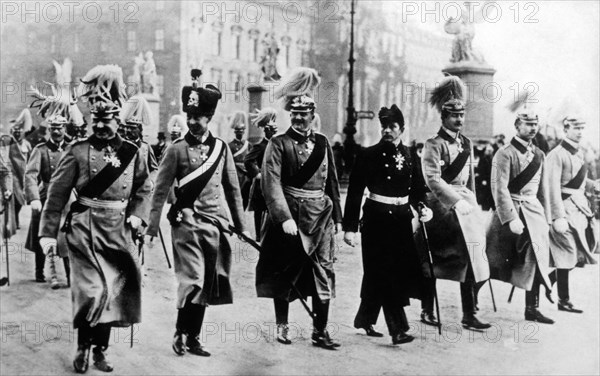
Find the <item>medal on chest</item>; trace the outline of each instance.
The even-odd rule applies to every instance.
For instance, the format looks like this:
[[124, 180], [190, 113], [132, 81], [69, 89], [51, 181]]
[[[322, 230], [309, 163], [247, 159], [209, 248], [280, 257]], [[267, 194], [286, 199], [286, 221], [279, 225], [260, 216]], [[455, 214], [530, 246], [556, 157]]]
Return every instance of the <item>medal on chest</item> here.
[[200, 147], [200, 159], [204, 162], [208, 159], [208, 155], [209, 147], [210, 146], [202, 144]]
[[462, 153], [464, 150], [464, 149], [461, 143], [459, 142], [458, 141], [457, 146], [458, 153]]
[[121, 166], [121, 162], [117, 156], [115, 151], [114, 150], [111, 146], [108, 146], [104, 148], [105, 155], [104, 153], [103, 160], [107, 163], [112, 164], [113, 167], [117, 168]]
[[313, 152], [315, 144], [312, 140], [308, 139], [306, 143], [306, 151], [307, 155], [309, 155]]
[[404, 166], [405, 158], [401, 153], [397, 153], [399, 154], [394, 155], [394, 159], [396, 163], [396, 167], [398, 171], [402, 170], [403, 166]]

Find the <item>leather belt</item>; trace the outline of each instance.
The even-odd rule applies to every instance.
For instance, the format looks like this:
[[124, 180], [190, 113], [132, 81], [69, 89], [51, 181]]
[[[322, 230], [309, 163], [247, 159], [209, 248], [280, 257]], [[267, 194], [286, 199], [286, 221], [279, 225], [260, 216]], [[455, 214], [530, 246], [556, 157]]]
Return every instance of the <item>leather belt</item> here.
[[94, 199], [86, 197], [79, 197], [78, 200], [79, 203], [88, 207], [98, 209], [112, 209], [121, 210], [127, 208], [128, 204], [128, 201], [122, 201], [104, 200]]
[[396, 205], [398, 206], [407, 204], [409, 200], [409, 196], [399, 197], [392, 197], [380, 195], [370, 192], [369, 193], [368, 198], [374, 201], [385, 204], [392, 205]]
[[324, 197], [324, 191], [322, 190], [307, 190], [299, 188], [297, 188], [289, 186], [283, 186], [283, 189], [284, 193], [288, 194], [296, 198], [314, 198], [319, 199]]

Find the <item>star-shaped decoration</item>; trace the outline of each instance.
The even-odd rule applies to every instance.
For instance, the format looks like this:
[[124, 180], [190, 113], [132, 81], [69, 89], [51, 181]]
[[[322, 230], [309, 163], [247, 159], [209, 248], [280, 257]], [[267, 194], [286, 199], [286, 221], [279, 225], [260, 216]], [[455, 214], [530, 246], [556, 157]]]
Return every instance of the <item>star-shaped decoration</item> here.
[[314, 143], [313, 141], [309, 139], [306, 143], [306, 150], [308, 155], [310, 155], [314, 149], [315, 144]]
[[462, 153], [464, 151], [463, 147], [461, 143], [458, 143], [457, 145], [457, 149], [459, 153]]
[[201, 145], [200, 148], [200, 158], [204, 163], [208, 158], [209, 145]]
[[112, 154], [108, 154], [103, 157], [103, 158], [105, 162], [112, 164], [113, 167], [117, 168], [121, 166], [121, 162], [116, 155]]
[[396, 167], [399, 171], [402, 170], [405, 159], [405, 157], [401, 154], [396, 154], [394, 157], [394, 158], [396, 162]]

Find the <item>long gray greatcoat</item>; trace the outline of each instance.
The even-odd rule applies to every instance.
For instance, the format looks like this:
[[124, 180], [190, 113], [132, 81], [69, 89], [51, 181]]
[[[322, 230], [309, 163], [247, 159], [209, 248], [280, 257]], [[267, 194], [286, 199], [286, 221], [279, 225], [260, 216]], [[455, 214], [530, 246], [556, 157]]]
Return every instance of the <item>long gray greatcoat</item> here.
[[[188, 297], [195, 304], [208, 305], [229, 304], [233, 302], [230, 280], [232, 249], [229, 238], [223, 230], [228, 228], [229, 222], [227, 209], [229, 209], [234, 225], [241, 230], [245, 230], [242, 204], [236, 169], [231, 152], [224, 141], [209, 134], [205, 141], [207, 145], [220, 142], [224, 150], [215, 171], [200, 194], [195, 200], [192, 208], [183, 209], [182, 221], [175, 226], [171, 226], [175, 272], [178, 283], [177, 294], [177, 308], [183, 308]], [[204, 164], [200, 150], [202, 145], [189, 133], [168, 146], [161, 161], [158, 172], [155, 189], [152, 199], [152, 206], [147, 234], [153, 236], [158, 234], [162, 210], [173, 183], [180, 180]]]
[[14, 198], [12, 194], [8, 201], [4, 199], [4, 192], [8, 191], [13, 192], [13, 179], [11, 163], [9, 153], [11, 136], [3, 135], [0, 138], [0, 192], [3, 196], [0, 196], [0, 223], [2, 226], [0, 229], [1, 235], [0, 237], [3, 242], [5, 236], [8, 238], [15, 234], [16, 230], [14, 203]]
[[[286, 133], [272, 137], [267, 147], [263, 162], [261, 185], [268, 212], [263, 228], [262, 241], [263, 250], [260, 255], [256, 271], [256, 288], [259, 297], [277, 298], [293, 300], [299, 297], [290, 293], [289, 282], [294, 282], [303, 296], [311, 296], [315, 288], [320, 299], [325, 300], [335, 297], [335, 277], [333, 265], [335, 245], [333, 223], [342, 223], [339, 187], [331, 148], [325, 136], [314, 132], [307, 138], [301, 135], [290, 127]], [[325, 145], [324, 156], [316, 171], [303, 186], [298, 188], [325, 193], [321, 198], [300, 198], [284, 192], [285, 182], [297, 174], [310, 155], [307, 149], [308, 140], [316, 144], [312, 153], [318, 152], [317, 138], [321, 138]], [[282, 223], [292, 218], [297, 224], [299, 236], [288, 235], [283, 232]]]
[[[143, 219], [147, 218], [150, 198], [150, 185], [147, 161], [134, 144], [122, 139], [118, 135], [109, 143], [116, 150], [122, 147], [136, 148], [136, 155], [122, 173], [105, 192], [96, 197], [97, 200], [119, 201], [128, 203], [125, 210], [105, 208], [88, 208], [72, 215], [71, 229], [66, 235], [71, 265], [71, 286], [75, 329], [86, 321], [92, 327], [99, 323], [115, 326], [125, 326], [141, 322], [141, 270], [137, 246], [133, 243], [131, 230], [125, 221], [131, 214]], [[97, 174], [107, 165], [104, 146], [93, 136], [68, 146], [52, 177], [48, 190], [47, 199], [42, 212], [39, 236], [44, 237], [56, 238], [59, 232], [61, 213], [68, 201], [73, 188], [79, 191]]]
[[[442, 128], [435, 137], [428, 139], [424, 146], [422, 160], [422, 166], [425, 182], [431, 191], [426, 194], [426, 204], [433, 212], [433, 219], [426, 224], [428, 232], [430, 246], [433, 258], [435, 278], [464, 282], [469, 268], [473, 270], [475, 282], [483, 281], [489, 279], [489, 267], [485, 253], [486, 240], [483, 214], [479, 208], [475, 196], [472, 142], [461, 134], [462, 146], [470, 145], [470, 156], [461, 172], [451, 181], [446, 182], [442, 177], [442, 173], [452, 163], [459, 153], [457, 141], [449, 141], [450, 137]], [[461, 199], [465, 200], [475, 209], [468, 216], [459, 215], [452, 208]], [[422, 259], [427, 260], [422, 236], [418, 230], [414, 239], [422, 253]], [[426, 276], [430, 275], [428, 263], [423, 261], [423, 271]]]
[[[548, 277], [550, 271], [549, 264], [549, 229], [545, 203], [547, 188], [543, 177], [546, 172], [543, 165], [544, 153], [539, 148], [532, 146], [533, 152], [542, 160], [542, 165], [530, 181], [518, 192], [512, 194], [509, 190], [509, 183], [529, 165], [526, 147], [514, 138], [510, 144], [499, 150], [493, 158], [491, 178], [491, 186], [496, 208], [487, 233], [487, 252], [492, 278], [507, 282], [517, 287], [531, 291], [536, 273], [536, 269], [539, 269], [545, 285], [550, 288]], [[513, 234], [508, 225], [514, 219], [521, 219], [525, 227], [525, 231], [520, 235]]]
[[552, 228], [550, 230], [550, 246], [552, 266], [563, 269], [569, 269], [586, 264], [597, 264], [592, 254], [598, 249], [598, 223], [594, 218], [585, 194], [586, 189], [592, 189], [595, 183], [586, 177], [580, 187], [569, 189], [565, 187], [577, 174], [584, 162], [583, 153], [564, 139], [561, 144], [548, 153], [546, 160], [546, 167], [548, 184], [551, 219], [566, 218], [569, 224], [569, 230], [561, 235]]
[[12, 136], [10, 139], [9, 155], [11, 162], [13, 181], [13, 194], [15, 202], [23, 206], [26, 204], [24, 192], [24, 176], [27, 162], [29, 158], [32, 148], [30, 142], [24, 139], [19, 144]]
[[[50, 183], [50, 179], [66, 149], [67, 144], [64, 140], [59, 146], [49, 140], [39, 144], [33, 149], [25, 170], [25, 199], [28, 204], [35, 200], [41, 201], [43, 206], [46, 200], [48, 187]], [[25, 248], [35, 253], [42, 251], [39, 242], [38, 234], [41, 217], [41, 212], [32, 212], [28, 235], [26, 241]], [[57, 249], [60, 257], [68, 257], [68, 248], [64, 232], [59, 232]], [[61, 217], [64, 218], [69, 210], [69, 203], [67, 203]]]

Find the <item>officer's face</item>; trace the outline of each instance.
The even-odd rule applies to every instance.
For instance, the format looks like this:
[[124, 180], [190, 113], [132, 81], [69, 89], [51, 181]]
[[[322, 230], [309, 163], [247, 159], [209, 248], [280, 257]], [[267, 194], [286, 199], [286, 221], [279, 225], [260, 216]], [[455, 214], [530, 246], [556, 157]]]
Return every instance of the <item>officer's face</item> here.
[[277, 125], [272, 119], [268, 124], [264, 126], [264, 128], [265, 138], [269, 140], [269, 139], [277, 133], [278, 127], [277, 129]]
[[199, 115], [195, 116], [188, 116], [187, 122], [189, 130], [193, 135], [198, 136], [202, 136], [207, 132], [209, 119], [208, 117]]
[[302, 133], [306, 133], [310, 130], [312, 122], [314, 118], [314, 112], [291, 112], [291, 117], [292, 127], [296, 130]]
[[178, 131], [174, 131], [170, 133], [171, 140], [173, 141], [181, 137], [181, 132]]
[[443, 125], [448, 129], [454, 132], [458, 132], [462, 130], [464, 123], [464, 113], [449, 113], [443, 120]]
[[122, 128], [124, 132], [124, 137], [128, 140], [133, 141], [137, 141], [141, 136], [141, 131], [137, 125], [130, 124], [126, 124], [122, 126]]
[[23, 133], [21, 128], [19, 127], [14, 127], [12, 130], [12, 134], [14, 138], [18, 141], [21, 141], [23, 138]]
[[117, 129], [118, 129], [118, 124], [116, 119], [112, 118], [113, 119], [99, 118], [94, 118], [93, 120], [92, 129], [95, 136], [100, 139], [110, 139], [114, 137]]
[[64, 125], [60, 124], [61, 125], [55, 124], [50, 124], [50, 136], [52, 140], [56, 143], [59, 143], [63, 141], [65, 133], [65, 129]]
[[400, 127], [399, 123], [390, 121], [386, 121], [381, 123], [382, 130], [381, 131], [382, 136], [382, 140], [388, 142], [396, 142], [403, 132]]
[[519, 120], [516, 125], [517, 135], [520, 138], [526, 141], [530, 141], [534, 138], [538, 131], [539, 127], [537, 122], [525, 122]]
[[585, 124], [575, 124], [564, 128], [565, 134], [567, 138], [575, 142], [579, 143], [581, 140], [583, 136], [583, 132], [585, 128]]
[[82, 139], [87, 137], [87, 130], [85, 125], [78, 127], [77, 128], [75, 132], [75, 137], [79, 139]]
[[236, 139], [241, 140], [242, 140], [243, 137], [245, 133], [246, 129], [245, 125], [239, 125], [234, 128], [234, 132]]

